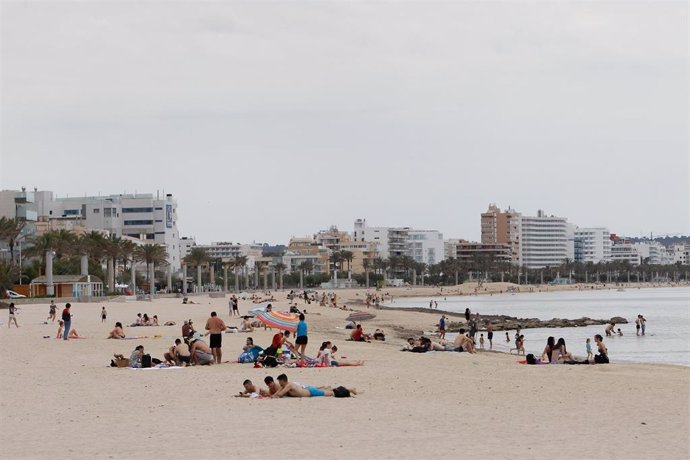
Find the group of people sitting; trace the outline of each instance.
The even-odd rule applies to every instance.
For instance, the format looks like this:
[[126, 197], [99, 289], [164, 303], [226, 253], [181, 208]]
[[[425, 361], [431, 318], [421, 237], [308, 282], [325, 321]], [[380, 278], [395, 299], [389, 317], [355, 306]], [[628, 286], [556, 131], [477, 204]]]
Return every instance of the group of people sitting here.
[[[361, 325], [362, 324], [356, 324], [350, 336], [350, 341], [365, 342], [370, 342], [373, 340], [381, 341], [385, 341], [385, 333], [380, 329], [376, 329], [374, 333], [372, 334], [365, 333]], [[353, 327], [347, 327], [346, 325], [346, 329], [350, 329]]]
[[158, 318], [155, 314], [151, 319], [146, 313], [142, 314], [138, 312], [136, 321], [130, 325], [130, 327], [149, 326], [159, 326]]
[[417, 339], [411, 337], [407, 339], [407, 344], [402, 351], [405, 351], [417, 353], [424, 353], [432, 351], [448, 351], [461, 352], [476, 353], [474, 342], [466, 333], [465, 329], [462, 327], [452, 343], [442, 339], [437, 342], [431, 340], [430, 338], [423, 336]]
[[343, 386], [332, 387], [330, 386], [308, 386], [300, 384], [296, 382], [289, 382], [288, 378], [285, 374], [281, 374], [276, 378], [277, 382], [270, 376], [264, 377], [265, 389], [254, 384], [248, 379], [243, 382], [243, 390], [235, 397], [254, 398], [271, 398], [294, 397], [298, 398], [311, 397], [334, 397], [338, 398], [349, 397], [353, 397], [359, 393], [355, 388], [347, 388]]
[[548, 337], [546, 345], [540, 359], [535, 358], [531, 353], [526, 356], [527, 364], [597, 364], [609, 364], [608, 351], [603, 341], [603, 337], [599, 334], [595, 334], [594, 338], [597, 348], [598, 353], [593, 356], [589, 343], [589, 339], [587, 339], [588, 358], [582, 361], [575, 360], [572, 354], [567, 351], [565, 341], [562, 337], [556, 341], [554, 337]]

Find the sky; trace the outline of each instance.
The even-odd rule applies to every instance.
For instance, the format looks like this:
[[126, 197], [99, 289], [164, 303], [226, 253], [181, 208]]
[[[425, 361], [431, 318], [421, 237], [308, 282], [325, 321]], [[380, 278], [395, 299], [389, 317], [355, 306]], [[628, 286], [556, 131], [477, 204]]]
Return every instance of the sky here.
[[178, 229], [202, 243], [217, 241], [286, 243], [291, 236], [309, 235], [333, 225], [350, 232], [357, 217], [375, 226], [402, 226], [441, 230], [446, 238], [480, 239], [480, 215], [491, 202], [534, 216], [539, 208], [582, 226], [604, 226], [622, 235], [690, 234], [689, 5], [685, 2], [258, 2], [71, 2], [3, 1], [1, 9], [1, 49], [0, 189], [34, 188], [71, 196], [166, 191], [178, 199]]

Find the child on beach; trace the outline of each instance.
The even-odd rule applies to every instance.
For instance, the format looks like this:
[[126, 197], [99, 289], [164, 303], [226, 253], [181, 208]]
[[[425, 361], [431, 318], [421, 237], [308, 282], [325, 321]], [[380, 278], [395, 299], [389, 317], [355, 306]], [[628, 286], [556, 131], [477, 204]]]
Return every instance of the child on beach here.
[[505, 336], [506, 334], [506, 343], [510, 343], [510, 339], [509, 334], [506, 330]]
[[479, 338], [480, 345], [480, 349], [484, 350], [484, 337], [483, 333], [481, 334], [480, 335], [480, 340]]
[[617, 331], [618, 336], [623, 336], [623, 334], [620, 328], [618, 328]]
[[586, 344], [587, 358], [588, 360], [593, 358], [593, 355], [591, 345], [590, 338], [587, 338], [586, 340]]
[[105, 308], [105, 306], [103, 306], [101, 312], [101, 317], [102, 323], [106, 322], [107, 316], [107, 312]]
[[58, 325], [59, 325], [56, 336], [56, 339], [58, 339], [62, 338], [63, 332], [64, 323], [62, 320], [58, 320]]

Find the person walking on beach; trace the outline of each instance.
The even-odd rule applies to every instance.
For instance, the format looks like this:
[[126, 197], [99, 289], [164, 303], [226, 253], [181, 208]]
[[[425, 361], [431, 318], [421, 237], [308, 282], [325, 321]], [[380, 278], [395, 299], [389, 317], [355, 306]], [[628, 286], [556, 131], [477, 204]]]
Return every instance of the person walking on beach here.
[[72, 315], [70, 310], [71, 306], [71, 303], [66, 303], [64, 308], [62, 312], [62, 320], [64, 323], [63, 340], [69, 340], [69, 334], [71, 326], [71, 319]]
[[507, 331], [505, 332], [506, 338], [506, 343], [510, 343], [510, 341], [509, 332]]
[[468, 322], [469, 323], [471, 315], [471, 312], [469, 308], [466, 308], [465, 312], [465, 316], [466, 322]]
[[638, 337], [640, 334], [641, 324], [640, 319], [641, 315], [638, 314], [636, 320], [635, 318], [636, 334]]
[[232, 301], [232, 315], [235, 316], [240, 316], [240, 315], [238, 307], [238, 299], [237, 297], [233, 295], [231, 299]]
[[212, 312], [210, 317], [207, 321], [205, 328], [208, 332], [210, 334], [209, 345], [214, 359], [217, 364], [221, 364], [222, 352], [222, 334], [227, 328], [224, 322], [218, 317], [216, 311]]
[[105, 306], [103, 306], [101, 312], [101, 317], [102, 323], [105, 323], [107, 318], [107, 312], [105, 308]]
[[56, 313], [57, 307], [52, 299], [51, 302], [49, 306], [49, 315], [47, 319], [47, 321], [51, 319], [54, 324], [56, 317]]
[[299, 316], [299, 320], [296, 331], [295, 348], [295, 353], [297, 354], [300, 361], [304, 361], [306, 354], [306, 347], [308, 342], [307, 329], [307, 324], [305, 321], [305, 317], [302, 312]]
[[13, 302], [9, 304], [9, 315], [8, 328], [12, 328], [11, 327], [13, 321], [14, 323], [17, 328], [19, 327], [17, 321], [16, 316], [17, 308]]
[[587, 360], [589, 360], [593, 358], [592, 348], [591, 345], [590, 338], [587, 338], [586, 340], [586, 344]]
[[445, 315], [442, 315], [441, 319], [440, 319], [438, 327], [439, 327], [439, 336], [441, 339], [445, 339], [446, 329], [446, 319]]

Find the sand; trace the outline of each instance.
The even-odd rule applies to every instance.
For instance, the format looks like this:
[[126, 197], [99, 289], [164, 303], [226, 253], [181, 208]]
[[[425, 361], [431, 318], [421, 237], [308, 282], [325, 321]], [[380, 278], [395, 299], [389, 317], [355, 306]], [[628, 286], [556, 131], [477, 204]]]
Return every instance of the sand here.
[[[212, 299], [204, 295], [193, 298], [199, 305], [182, 305], [179, 299], [157, 299], [152, 302], [73, 303], [73, 327], [88, 339], [67, 341], [41, 338], [55, 335], [57, 324], [43, 325], [48, 312], [47, 304], [23, 306], [18, 317], [21, 328], [8, 329], [6, 311], [1, 319], [0, 343], [5, 351], [0, 379], [0, 458], [183, 458], [241, 457], [246, 458], [429, 458], [473, 455], [497, 458], [689, 458], [690, 368], [684, 366], [616, 364], [597, 366], [520, 366], [515, 356], [497, 353], [400, 353], [403, 341], [393, 329], [431, 330], [439, 317], [435, 314], [379, 310], [375, 319], [365, 323], [365, 329], [383, 328], [389, 335], [386, 343], [354, 343], [345, 341], [348, 332], [340, 328], [347, 311], [307, 305], [310, 342], [307, 351], [314, 355], [320, 342], [329, 338], [339, 346], [341, 355], [367, 361], [363, 367], [311, 369], [255, 369], [248, 365], [232, 364], [169, 370], [132, 370], [106, 367], [113, 353], [129, 354], [136, 345], [143, 344], [147, 352], [159, 358], [179, 333], [183, 318], [190, 318], [201, 328], [212, 309], [231, 325], [240, 321], [228, 319], [227, 299]], [[293, 380], [309, 385], [350, 385], [365, 393], [353, 399], [316, 398], [308, 399], [253, 400], [234, 398], [246, 377], [260, 383], [265, 376], [284, 372]], [[127, 335], [164, 335], [160, 338], [115, 341], [104, 339], [116, 321], [131, 323], [139, 311], [179, 323], [173, 327], [125, 328]], [[273, 332], [260, 330], [251, 334], [224, 334], [224, 359], [236, 359], [247, 335], [251, 335], [259, 345], [267, 346]], [[429, 289], [395, 290], [394, 295], [429, 295]], [[361, 298], [364, 291], [338, 291], [341, 300]], [[105, 305], [109, 313], [107, 324], [100, 322], [100, 305]], [[245, 300], [239, 304], [242, 313], [252, 306]]]

